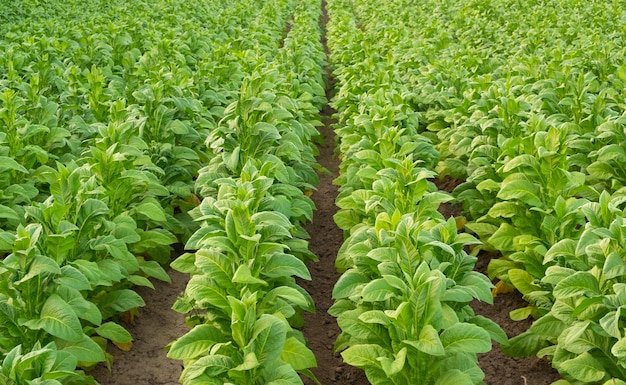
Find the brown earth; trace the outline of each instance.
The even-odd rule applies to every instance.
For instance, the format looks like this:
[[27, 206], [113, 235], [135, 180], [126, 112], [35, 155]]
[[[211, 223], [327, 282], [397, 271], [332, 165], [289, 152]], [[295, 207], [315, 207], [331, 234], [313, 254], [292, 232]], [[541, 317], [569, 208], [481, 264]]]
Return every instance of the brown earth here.
[[135, 289], [144, 299], [146, 306], [140, 309], [140, 313], [133, 324], [124, 324], [134, 338], [132, 349], [125, 353], [111, 344], [108, 351], [115, 358], [110, 373], [103, 363], [89, 373], [102, 385], [176, 385], [182, 371], [181, 361], [169, 360], [165, 346], [189, 331], [185, 323], [185, 316], [171, 309], [179, 294], [183, 292], [188, 280], [188, 275], [171, 270], [168, 273], [172, 281], [171, 285], [160, 281], [154, 282], [155, 290], [143, 287]]

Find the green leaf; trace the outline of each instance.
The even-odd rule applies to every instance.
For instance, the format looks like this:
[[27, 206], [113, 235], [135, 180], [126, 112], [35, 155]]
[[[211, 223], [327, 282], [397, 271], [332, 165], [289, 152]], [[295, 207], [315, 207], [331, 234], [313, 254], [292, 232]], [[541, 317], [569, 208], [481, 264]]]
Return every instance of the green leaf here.
[[469, 374], [464, 373], [457, 369], [454, 370], [446, 371], [443, 375], [438, 377], [434, 385], [474, 385], [474, 382]]
[[190, 280], [185, 291], [187, 295], [197, 301], [200, 305], [209, 304], [213, 307], [225, 310], [230, 307], [225, 290], [227, 289], [215, 285], [215, 282], [208, 276], [204, 275], [194, 275]]
[[246, 265], [240, 265], [233, 275], [232, 282], [236, 283], [245, 284], [260, 284], [264, 286], [268, 285], [266, 281], [253, 276], [250, 268]]
[[492, 347], [491, 338], [488, 332], [481, 328], [473, 324], [465, 323], [458, 323], [447, 329], [441, 334], [441, 341], [447, 354], [455, 352], [470, 353], [485, 353], [490, 351]]
[[20, 219], [18, 213], [14, 210], [7, 206], [3, 205], [0, 204], [0, 218], [10, 219], [14, 220], [18, 220]]
[[162, 207], [158, 203], [151, 201], [145, 201], [135, 207], [134, 210], [138, 213], [143, 215], [154, 221], [159, 222], [166, 222], [166, 217]]
[[619, 338], [619, 340], [613, 345], [611, 349], [611, 353], [616, 357], [620, 359], [623, 359], [623, 357], [626, 357], [626, 338]]
[[62, 341], [57, 341], [57, 345], [58, 349], [69, 353], [78, 359], [79, 362], [88, 363], [105, 362], [105, 353], [102, 348], [94, 340], [83, 334], [82, 337], [78, 342]]
[[379, 324], [385, 326], [392, 324], [393, 320], [381, 310], [369, 310], [371, 311], [366, 311], [359, 315], [358, 319], [366, 323], [374, 323]]
[[544, 204], [540, 197], [540, 191], [538, 186], [526, 180], [514, 180], [509, 182], [503, 182], [500, 190], [497, 195], [497, 198], [504, 200], [519, 200], [531, 207], [536, 207], [543, 208]]
[[501, 345], [501, 350], [507, 355], [511, 357], [529, 357], [537, 354], [542, 349], [549, 345], [549, 343], [545, 336], [526, 331], [510, 339], [508, 345]]
[[183, 253], [170, 264], [170, 267], [175, 270], [182, 273], [190, 274], [198, 272], [198, 268], [195, 264], [196, 254], [192, 253]]
[[146, 261], [141, 259], [138, 261], [139, 265], [139, 269], [145, 274], [149, 277], [157, 279], [164, 282], [171, 283], [171, 279], [167, 273], [159, 263], [155, 261]]
[[270, 291], [267, 295], [271, 294], [284, 300], [292, 304], [294, 304], [302, 308], [310, 311], [314, 311], [313, 304], [311, 299], [304, 295], [304, 293], [292, 287], [286, 286], [278, 286]]
[[[218, 354], [211, 355], [207, 355], [203, 356], [186, 367], [181, 375], [181, 380], [184, 379], [184, 383], [197, 383], [191, 381], [204, 375], [215, 377], [219, 376], [223, 373], [225, 373], [234, 367], [234, 360], [230, 357]], [[211, 382], [206, 382], [207, 385], [214, 384]]]
[[81, 325], [78, 317], [69, 304], [56, 294], [52, 294], [46, 301], [43, 306], [39, 319], [25, 321], [22, 325], [32, 329], [42, 329], [53, 336], [65, 340], [75, 342], [81, 341], [83, 334]]
[[524, 295], [530, 294], [531, 292], [543, 290], [540, 286], [534, 284], [534, 277], [526, 271], [521, 269], [511, 269], [508, 273], [509, 278], [514, 287], [521, 293]]
[[262, 272], [263, 274], [273, 278], [280, 277], [285, 277], [296, 276], [310, 281], [311, 277], [309, 271], [304, 262], [293, 255], [284, 253], [278, 253], [270, 256], [264, 265]]
[[110, 292], [97, 302], [105, 319], [114, 314], [120, 313], [139, 307], [145, 306], [145, 303], [141, 297], [135, 292], [129, 289], [121, 289]]
[[57, 284], [63, 286], [72, 288], [80, 291], [85, 290], [91, 289], [91, 286], [86, 276], [73, 266], [69, 265], [64, 265], [66, 266], [61, 267], [61, 275], [55, 280]]
[[24, 173], [28, 173], [28, 170], [17, 162], [13, 158], [5, 156], [0, 156], [0, 170], [7, 170], [5, 169], [18, 171]]
[[252, 340], [254, 341], [254, 350], [260, 364], [271, 361], [279, 357], [282, 352], [286, 339], [287, 326], [278, 317], [266, 314], [263, 314], [254, 324]]
[[245, 355], [242, 363], [236, 367], [231, 370], [235, 371], [247, 371], [252, 370], [260, 366], [260, 364], [255, 352], [250, 352]]
[[554, 296], [558, 298], [563, 298], [588, 296], [601, 295], [598, 280], [589, 272], [583, 271], [579, 271], [564, 279], [556, 285], [553, 291]]
[[297, 371], [318, 366], [317, 365], [317, 361], [312, 351], [303, 343], [295, 337], [288, 337], [286, 340], [282, 351], [280, 357], [283, 361], [291, 365], [292, 368]]
[[333, 289], [332, 298], [337, 299], [346, 298], [354, 294], [356, 287], [366, 284], [370, 282], [369, 278], [363, 274], [357, 271], [353, 270], [349, 270], [340, 276]]
[[415, 348], [420, 351], [428, 354], [434, 356], [444, 356], [446, 352], [443, 345], [441, 341], [438, 333], [431, 324], [426, 324], [422, 329], [419, 336], [419, 340], [415, 341], [411, 340], [403, 340], [402, 343], [409, 345]]
[[475, 315], [477, 316], [469, 317], [468, 321], [482, 328], [487, 331], [490, 335], [492, 339], [501, 344], [508, 344], [508, 339], [507, 335], [498, 324], [494, 321], [490, 319], [480, 315]]
[[404, 347], [400, 351], [396, 353], [396, 358], [393, 360], [389, 358], [385, 357], [381, 357], [380, 362], [381, 360], [381, 365], [386, 375], [390, 377], [395, 375], [401, 372], [405, 365], [407, 353], [408, 348]]
[[606, 314], [600, 319], [599, 323], [606, 333], [611, 336], [618, 339], [622, 339], [621, 331], [619, 326], [620, 322], [621, 311], [621, 307], [616, 310], [617, 311], [610, 312]]
[[130, 343], [133, 339], [130, 333], [124, 328], [118, 324], [114, 322], [107, 322], [95, 329], [96, 333], [102, 337], [114, 342], [121, 343]]
[[488, 240], [488, 243], [498, 250], [502, 252], [507, 251], [515, 251], [513, 246], [513, 242], [514, 238], [520, 234], [520, 230], [506, 223], [502, 223], [498, 229], [493, 234]]
[[361, 368], [366, 368], [371, 367], [382, 368], [378, 357], [386, 357], [391, 358], [386, 350], [380, 346], [375, 344], [358, 344], [350, 347], [341, 353], [344, 361], [345, 362], [350, 365]]
[[605, 370], [601, 363], [589, 353], [586, 352], [579, 355], [572, 359], [565, 361], [560, 364], [560, 369], [564, 371], [575, 379], [584, 383], [594, 383], [605, 379], [607, 375]]
[[190, 360], [208, 354], [212, 346], [218, 343], [226, 342], [226, 339], [224, 335], [219, 329], [212, 325], [206, 324], [202, 324], [196, 326], [190, 331], [172, 344], [167, 355], [170, 358], [178, 360]]
[[379, 278], [370, 282], [371, 283], [366, 284], [361, 293], [364, 301], [372, 302], [376, 302], [383, 301], [393, 296], [396, 290], [383, 278]]

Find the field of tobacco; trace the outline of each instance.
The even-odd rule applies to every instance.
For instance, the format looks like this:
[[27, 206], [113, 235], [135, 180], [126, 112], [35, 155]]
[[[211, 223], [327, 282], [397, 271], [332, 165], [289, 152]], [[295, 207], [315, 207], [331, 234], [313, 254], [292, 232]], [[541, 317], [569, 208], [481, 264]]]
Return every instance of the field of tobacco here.
[[618, 1], [505, 0], [237, 0], [0, 1], [0, 385], [212, 384], [567, 385], [626, 385], [626, 280], [626, 12]]

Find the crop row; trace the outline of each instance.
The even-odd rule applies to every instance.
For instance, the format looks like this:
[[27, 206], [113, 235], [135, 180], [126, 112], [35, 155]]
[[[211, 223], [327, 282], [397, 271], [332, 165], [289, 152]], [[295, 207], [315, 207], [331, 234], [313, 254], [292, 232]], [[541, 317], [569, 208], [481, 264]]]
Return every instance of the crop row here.
[[[347, 363], [362, 368], [372, 384], [481, 384], [484, 375], [478, 366], [477, 354], [491, 350], [492, 339], [504, 344], [508, 338], [492, 320], [474, 314], [469, 302], [475, 299], [492, 303], [491, 283], [486, 276], [472, 270], [478, 258], [467, 254], [466, 247], [479, 243], [473, 236], [457, 232], [457, 225], [453, 217], [447, 220], [438, 212], [439, 204], [453, 200], [451, 195], [438, 191], [432, 181], [439, 156], [431, 140], [421, 134], [420, 115], [405, 101], [408, 88], [397, 75], [395, 62], [403, 60], [393, 52], [379, 52], [379, 47], [395, 43], [387, 40], [387, 33], [404, 30], [403, 20], [371, 19], [381, 23], [379, 28], [367, 29], [359, 16], [359, 2], [347, 0], [329, 1], [328, 41], [331, 54], [330, 59], [339, 89], [332, 103], [338, 112], [337, 132], [342, 160], [337, 182], [340, 186], [335, 220], [347, 238], [337, 257], [337, 266], [343, 273], [333, 290], [334, 306], [328, 311], [336, 317], [342, 332], [335, 345]], [[388, 7], [378, 4], [379, 12]]]
[[[495, 293], [511, 285], [522, 293], [530, 306], [511, 312], [513, 319], [537, 318], [530, 330], [511, 340], [504, 350], [511, 355], [537, 355], [548, 357], [564, 379], [559, 384], [611, 384], [626, 381], [622, 308], [624, 301], [623, 225], [624, 221], [624, 48], [621, 21], [625, 15], [615, 2], [579, 2], [547, 1], [536, 7], [525, 1], [505, 4], [499, 1], [423, 2], [416, 6], [406, 1], [370, 2], [354, 0], [341, 2], [339, 21], [333, 59], [342, 87], [335, 102], [341, 116], [339, 129], [345, 158], [364, 159], [368, 166], [346, 166], [340, 181], [348, 186], [353, 179], [381, 179], [369, 166], [393, 158], [382, 128], [389, 125], [402, 132], [396, 143], [404, 145], [403, 140], [419, 144], [422, 164], [437, 171], [440, 177], [447, 176], [463, 181], [452, 193], [468, 221], [465, 229], [477, 235], [484, 245], [471, 248], [474, 256], [481, 250], [498, 250], [503, 256], [490, 262], [489, 276], [500, 279]], [[380, 207], [394, 207], [379, 199], [370, 203], [371, 195], [357, 189], [341, 187], [354, 197], [338, 199], [338, 206], [353, 210], [337, 214], [338, 224], [348, 230], [362, 219], [354, 214], [356, 204], [366, 213], [377, 213]], [[392, 196], [410, 197], [415, 181], [401, 188], [381, 190]], [[373, 144], [350, 133], [364, 130], [378, 134]], [[340, 267], [349, 268], [340, 254]]]
[[[0, 249], [2, 257], [0, 296], [0, 351], [4, 357], [0, 374], [3, 383], [86, 384], [96, 381], [75, 368], [88, 368], [102, 361], [112, 364], [105, 347], [110, 340], [122, 349], [130, 349], [133, 337], [116, 321], [119, 317], [132, 319], [143, 300], [131, 289], [134, 285], [153, 286], [148, 277], [170, 280], [161, 265], [169, 264], [174, 243], [199, 245], [202, 217], [195, 223], [189, 212], [206, 196], [208, 200], [193, 212], [200, 214], [214, 195], [226, 202], [217, 191], [216, 177], [224, 184], [223, 195], [243, 193], [236, 187], [228, 193], [224, 177], [247, 174], [261, 186], [255, 192], [263, 208], [252, 220], [260, 223], [270, 219], [267, 208], [275, 209], [274, 224], [261, 223], [263, 234], [280, 234], [285, 243], [277, 246], [270, 235], [264, 256], [276, 254], [274, 283], [294, 281], [291, 275], [308, 275], [285, 251], [311, 259], [300, 223], [310, 218], [312, 205], [302, 193], [316, 184], [313, 151], [300, 151], [317, 135], [311, 119], [323, 99], [320, 49], [310, 22], [316, 18], [311, 3], [303, 2], [294, 15], [298, 1], [205, 2], [94, 2], [1, 4], [0, 81]], [[275, 291], [274, 310], [292, 300], [295, 308], [311, 309], [307, 294], [291, 287]], [[244, 231], [240, 209], [237, 216], [227, 215], [228, 231]], [[270, 163], [264, 169], [257, 160], [272, 145], [278, 146]], [[252, 269], [241, 268], [237, 276], [241, 281], [252, 280]], [[272, 333], [288, 332], [284, 323], [270, 323]], [[301, 340], [291, 338], [283, 346], [300, 348]], [[306, 55], [293, 50], [308, 38]], [[221, 254], [205, 244], [198, 253]], [[294, 14], [292, 33], [286, 38], [286, 25]], [[247, 140], [246, 148], [222, 145]], [[281, 318], [267, 315], [258, 326]], [[297, 365], [311, 367], [311, 356], [308, 361]], [[272, 94], [279, 83], [282, 92]], [[291, 263], [292, 271], [279, 263]], [[287, 226], [287, 217], [296, 221]]]
[[[315, 379], [309, 368], [316, 366], [316, 360], [298, 328], [303, 324], [303, 311], [314, 311], [314, 304], [309, 294], [297, 284], [295, 278], [311, 279], [305, 263], [317, 258], [308, 249], [307, 234], [302, 225], [312, 219], [314, 204], [306, 194], [318, 184], [315, 158], [319, 110], [325, 103], [322, 72], [325, 57], [320, 40], [321, 2], [314, 0], [298, 2], [291, 19], [289, 31], [272, 60], [262, 61], [244, 78], [236, 100], [225, 109], [224, 117], [207, 139], [212, 158], [199, 172], [196, 186], [204, 198], [199, 206], [190, 213], [201, 226], [187, 241], [186, 249], [197, 251], [184, 254], [172, 263], [173, 268], [192, 276], [183, 295], [173, 307], [178, 311], [191, 314], [187, 321], [193, 329], [171, 345], [168, 356], [184, 361], [185, 368], [181, 377], [182, 384], [232, 383], [243, 384], [302, 384], [299, 374]], [[281, 35], [277, 35], [269, 44], [276, 44]]]

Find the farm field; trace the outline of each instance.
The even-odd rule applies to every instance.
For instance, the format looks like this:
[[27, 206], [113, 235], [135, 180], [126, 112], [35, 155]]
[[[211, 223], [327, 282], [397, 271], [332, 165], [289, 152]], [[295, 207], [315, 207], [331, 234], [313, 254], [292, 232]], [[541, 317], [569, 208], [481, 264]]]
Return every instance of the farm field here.
[[180, 0], [82, 1], [0, 1], [0, 385], [149, 384], [260, 384], [605, 385], [626, 384], [626, 246], [625, 242], [626, 162], [626, 12], [618, 1], [257, 0], [184, 2]]

